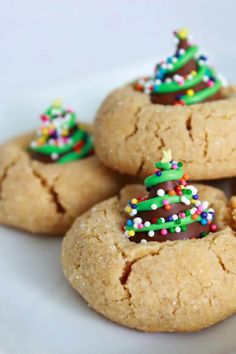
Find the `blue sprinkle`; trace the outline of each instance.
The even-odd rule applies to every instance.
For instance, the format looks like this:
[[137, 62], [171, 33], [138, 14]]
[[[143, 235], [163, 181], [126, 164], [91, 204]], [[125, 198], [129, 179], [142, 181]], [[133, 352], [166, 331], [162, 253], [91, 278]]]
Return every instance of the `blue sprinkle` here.
[[127, 222], [127, 226], [132, 226], [133, 224], [132, 220], [128, 219]]
[[181, 99], [183, 95], [181, 94], [177, 94], [176, 97], [177, 100], [180, 100]]
[[137, 204], [133, 204], [131, 205], [132, 209], [136, 209], [137, 208]]
[[199, 59], [202, 60], [206, 61], [208, 59], [207, 56], [203, 55], [201, 55], [200, 54]]
[[161, 174], [161, 171], [157, 171], [156, 174], [156, 176], [161, 176], [162, 172]]
[[167, 221], [173, 221], [173, 217], [172, 216], [168, 216], [167, 219]]
[[207, 213], [206, 212], [202, 212], [201, 215], [203, 218], [207, 218]]
[[201, 225], [206, 225], [208, 223], [207, 219], [201, 219], [201, 222], [200, 220]]

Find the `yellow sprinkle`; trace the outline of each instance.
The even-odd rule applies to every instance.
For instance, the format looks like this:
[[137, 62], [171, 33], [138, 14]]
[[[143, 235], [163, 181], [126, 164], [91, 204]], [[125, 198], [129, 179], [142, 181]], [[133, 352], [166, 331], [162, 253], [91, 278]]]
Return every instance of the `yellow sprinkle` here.
[[186, 39], [187, 38], [189, 34], [189, 30], [187, 28], [183, 28], [178, 31], [178, 35], [180, 39]]
[[130, 237], [133, 237], [135, 234], [136, 233], [132, 230], [131, 229], [128, 233]]
[[194, 204], [196, 203], [196, 200], [192, 199], [191, 198], [191, 203]]
[[65, 136], [69, 135], [69, 131], [67, 130], [63, 130], [62, 133], [63, 136]]
[[188, 89], [190, 90], [187, 90], [187, 95], [189, 96], [193, 96], [194, 95], [194, 91], [192, 89]]
[[47, 128], [43, 128], [42, 130], [42, 134], [45, 135], [49, 134], [48, 133], [48, 129]]
[[126, 212], [129, 213], [132, 211], [132, 208], [129, 206], [128, 205], [125, 209]]
[[137, 204], [138, 202], [139, 201], [135, 198], [134, 198], [131, 200], [132, 204]]
[[182, 185], [180, 185], [180, 189], [184, 189], [184, 186]]
[[192, 70], [194, 71], [191, 71], [191, 74], [193, 77], [197, 75], [196, 71]]
[[61, 99], [56, 99], [51, 103], [53, 104], [51, 104], [53, 108], [61, 108], [62, 107], [62, 103]]

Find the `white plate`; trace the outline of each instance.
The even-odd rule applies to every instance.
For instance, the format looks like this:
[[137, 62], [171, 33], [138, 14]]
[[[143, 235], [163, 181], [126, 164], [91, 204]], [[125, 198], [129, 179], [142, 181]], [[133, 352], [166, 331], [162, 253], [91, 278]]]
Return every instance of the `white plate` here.
[[[123, 353], [136, 354], [172, 354], [225, 354], [236, 353], [236, 316], [231, 318], [211, 328], [197, 333], [187, 334], [148, 334], [125, 328], [110, 322], [90, 309], [82, 299], [69, 285], [63, 276], [60, 265], [60, 249], [61, 239], [29, 235], [25, 233], [1, 227], [0, 234], [0, 352], [10, 354], [119, 354]], [[36, 127], [39, 122], [37, 118], [39, 114], [54, 97], [62, 97], [66, 103], [76, 108], [82, 120], [91, 120], [101, 100], [111, 88], [137, 76], [141, 73], [148, 73], [154, 61], [124, 70], [115, 70], [111, 73], [90, 78], [85, 82], [74, 82], [46, 90], [32, 93], [17, 98], [1, 107], [0, 121], [1, 125], [0, 136], [1, 141], [11, 136]]]

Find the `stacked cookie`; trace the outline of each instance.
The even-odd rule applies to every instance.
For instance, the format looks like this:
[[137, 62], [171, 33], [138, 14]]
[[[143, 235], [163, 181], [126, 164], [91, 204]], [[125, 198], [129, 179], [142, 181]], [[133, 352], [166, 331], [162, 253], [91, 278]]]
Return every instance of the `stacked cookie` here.
[[[236, 176], [236, 144], [234, 134], [236, 127], [236, 97], [234, 87], [224, 87], [225, 82], [208, 63], [205, 55], [198, 55], [198, 47], [193, 43], [186, 29], [174, 33], [177, 47], [175, 53], [157, 65], [152, 76], [141, 78], [111, 93], [102, 104], [97, 114], [94, 127], [78, 124], [75, 113], [70, 109], [66, 109], [56, 100], [41, 116], [41, 126], [36, 135], [30, 134], [12, 140], [0, 147], [0, 175], [1, 187], [0, 210], [0, 223], [36, 233], [53, 234], [63, 234], [68, 231], [62, 243], [62, 265], [66, 277], [71, 284], [94, 309], [108, 318], [125, 326], [153, 332], [194, 331], [213, 325], [236, 312], [236, 241], [234, 227], [236, 216], [236, 204], [234, 196], [230, 202], [221, 190], [205, 185], [193, 185], [188, 180], [210, 180]], [[129, 179], [126, 175], [144, 179], [144, 185], [126, 185]]]

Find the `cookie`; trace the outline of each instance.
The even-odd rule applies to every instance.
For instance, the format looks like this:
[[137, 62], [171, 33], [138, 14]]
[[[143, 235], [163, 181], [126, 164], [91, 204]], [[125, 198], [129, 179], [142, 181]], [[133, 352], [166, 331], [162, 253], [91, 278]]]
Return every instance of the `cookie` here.
[[70, 283], [88, 303], [91, 307], [111, 320], [126, 326], [149, 332], [176, 332], [195, 331], [212, 325], [233, 314], [236, 310], [236, 260], [235, 256], [236, 248], [236, 240], [234, 232], [226, 225], [228, 216], [227, 201], [221, 190], [206, 186], [198, 186], [202, 198], [207, 198], [219, 216], [217, 220], [220, 230], [201, 239], [181, 241], [149, 242], [144, 244], [131, 242], [122, 235], [121, 227], [125, 222], [123, 208], [131, 197], [145, 192], [142, 186], [133, 185], [125, 188], [121, 193], [120, 197], [114, 197], [96, 206], [76, 220], [64, 239], [62, 246], [62, 264], [65, 275]]
[[236, 127], [236, 91], [234, 86], [223, 87], [222, 83], [215, 71], [208, 66], [205, 57], [200, 56], [197, 61], [192, 57], [198, 47], [189, 44], [188, 40], [179, 38], [182, 34], [178, 32], [178, 45], [176, 53], [165, 62], [157, 65], [154, 76], [150, 78], [139, 80], [114, 91], [105, 99], [97, 113], [95, 124], [95, 147], [97, 155], [108, 166], [116, 170], [133, 175], [146, 176], [152, 172], [152, 161], [159, 159], [163, 148], [171, 148], [175, 153], [176, 158], [184, 162], [186, 173], [191, 174], [195, 180], [214, 179], [236, 176], [236, 144], [234, 134]]
[[[92, 148], [89, 133], [93, 127], [85, 126], [77, 127], [70, 115], [68, 121], [72, 126], [72, 139], [66, 126], [62, 127], [58, 122], [58, 119], [64, 121], [61, 117], [57, 117], [55, 122], [44, 117], [46, 124], [42, 126], [36, 139], [34, 134], [26, 134], [10, 141], [0, 146], [0, 223], [6, 225], [36, 233], [47, 234], [64, 234], [78, 215], [82, 213], [95, 204], [117, 193], [124, 182], [124, 177], [113, 172], [103, 165], [96, 156], [91, 156]], [[57, 115], [61, 115], [61, 108], [57, 108]], [[62, 147], [60, 141], [63, 136], [64, 142]], [[63, 135], [63, 129], [67, 130]], [[45, 154], [44, 148], [47, 150]]]

